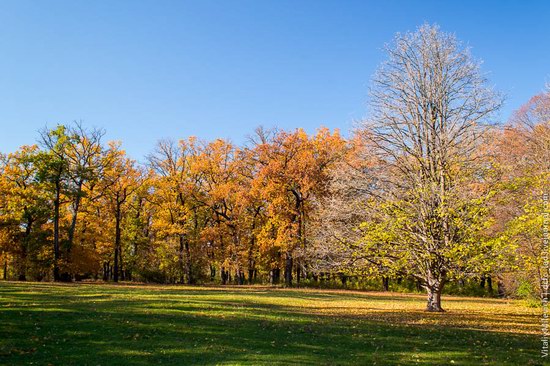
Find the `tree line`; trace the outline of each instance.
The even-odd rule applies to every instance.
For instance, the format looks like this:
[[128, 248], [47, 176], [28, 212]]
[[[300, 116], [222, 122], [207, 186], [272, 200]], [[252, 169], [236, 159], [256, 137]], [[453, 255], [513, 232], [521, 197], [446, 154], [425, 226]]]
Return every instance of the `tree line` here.
[[440, 295], [448, 282], [475, 279], [485, 283], [497, 279], [500, 292], [525, 288], [535, 294], [544, 293], [545, 266], [543, 252], [543, 214], [548, 212], [550, 132], [550, 92], [534, 96], [504, 124], [493, 123], [503, 98], [491, 88], [467, 49], [453, 36], [442, 32], [437, 26], [423, 25], [415, 32], [398, 35], [386, 49], [388, 57], [375, 74], [370, 92], [370, 115], [347, 137], [323, 127], [312, 135], [299, 128], [293, 131], [257, 129], [242, 146], [223, 139], [204, 141], [194, 138], [160, 141], [142, 164], [129, 157], [118, 142], [105, 142], [105, 131], [74, 123], [41, 130], [37, 143], [0, 156], [0, 254], [4, 279], [69, 281], [89, 278], [107, 281], [150, 281], [166, 283], [283, 283], [289, 286], [303, 281], [314, 282], [325, 276], [381, 278], [386, 288], [389, 280], [413, 279], [428, 292], [427, 311], [442, 311]]

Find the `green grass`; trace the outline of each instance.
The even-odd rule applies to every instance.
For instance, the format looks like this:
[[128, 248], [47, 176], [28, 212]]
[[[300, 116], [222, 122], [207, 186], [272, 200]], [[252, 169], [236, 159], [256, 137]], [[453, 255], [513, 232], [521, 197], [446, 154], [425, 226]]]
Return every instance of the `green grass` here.
[[289, 364], [328, 365], [542, 365], [538, 326], [540, 309], [526, 308], [521, 302], [491, 299], [444, 297], [445, 314], [424, 313], [424, 296], [408, 294], [246, 287], [121, 286], [98, 284], [59, 284], [1, 282], [0, 287], [0, 365], [179, 365], [208, 364], [285, 365]]

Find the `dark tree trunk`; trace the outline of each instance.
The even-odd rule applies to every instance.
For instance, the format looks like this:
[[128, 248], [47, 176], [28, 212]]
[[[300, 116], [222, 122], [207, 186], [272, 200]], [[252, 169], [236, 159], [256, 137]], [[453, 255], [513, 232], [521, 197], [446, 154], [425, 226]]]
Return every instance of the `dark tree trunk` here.
[[215, 266], [211, 264], [210, 267], [210, 280], [213, 281], [214, 281], [216, 274], [216, 268]]
[[270, 271], [270, 284], [273, 285], [278, 284], [280, 281], [280, 270], [279, 268], [275, 268]]
[[[75, 201], [73, 207], [73, 212], [68, 234], [68, 238], [65, 249], [67, 254], [67, 260], [70, 260], [70, 253], [73, 245], [78, 215], [81, 201], [82, 186], [83, 182], [80, 180], [77, 184], [77, 188]], [[70, 277], [70, 274], [66, 273], [63, 277]]]
[[389, 277], [385, 276], [383, 276], [382, 279], [383, 287], [384, 291], [389, 291]]
[[249, 249], [248, 258], [248, 282], [249, 284], [253, 284], [254, 283], [255, 263], [252, 249]]
[[119, 278], [118, 269], [118, 251], [115, 247], [114, 256], [113, 277], [113, 281], [116, 282], [118, 282]]
[[125, 270], [123, 264], [122, 248], [120, 244], [119, 247], [119, 267], [120, 277], [123, 282], [125, 279]]
[[180, 234], [179, 237], [179, 244], [178, 261], [180, 272], [180, 283], [185, 283], [185, 278], [184, 257], [184, 238], [182, 234]]
[[5, 258], [4, 265], [3, 279], [6, 280], [7, 280], [7, 272], [8, 268], [7, 261]]
[[292, 286], [292, 281], [293, 261], [292, 254], [289, 252], [286, 253], [285, 266], [285, 285], [288, 286]]
[[341, 282], [344, 287], [346, 286], [347, 282], [347, 278], [348, 278], [345, 274], [341, 273], [340, 276]]
[[487, 284], [488, 290], [491, 294], [493, 291], [492, 279], [491, 276], [488, 276], [487, 279]]
[[108, 275], [108, 262], [104, 262], [103, 265], [103, 281], [107, 282], [109, 278]]
[[24, 235], [21, 241], [21, 262], [19, 266], [19, 274], [18, 279], [21, 281], [26, 281], [27, 263], [27, 255], [28, 249], [32, 228], [34, 221], [32, 217], [29, 213], [25, 207], [25, 214], [27, 221]]
[[249, 268], [248, 271], [248, 282], [251, 286], [254, 282], [255, 276], [255, 270], [251, 268]]
[[194, 284], [195, 282], [192, 271], [192, 265], [189, 241], [187, 240], [185, 242], [186, 264], [187, 284]]
[[244, 272], [240, 269], [239, 268], [236, 272], [236, 277], [238, 285], [244, 285], [244, 279], [245, 281]]
[[60, 281], [59, 264], [60, 255], [59, 238], [59, 232], [60, 210], [60, 196], [61, 184], [58, 178], [55, 182], [55, 188], [54, 211], [54, 240], [53, 244], [54, 248], [54, 266], [53, 271], [54, 281]]
[[119, 254], [120, 250], [119, 250], [121, 243], [121, 231], [120, 227], [121, 215], [121, 208], [119, 203], [117, 202], [115, 217], [115, 243], [114, 256], [113, 281], [118, 283], [119, 277]]
[[486, 277], [484, 274], [481, 278], [480, 282], [480, 286], [483, 290], [485, 288], [486, 278]]

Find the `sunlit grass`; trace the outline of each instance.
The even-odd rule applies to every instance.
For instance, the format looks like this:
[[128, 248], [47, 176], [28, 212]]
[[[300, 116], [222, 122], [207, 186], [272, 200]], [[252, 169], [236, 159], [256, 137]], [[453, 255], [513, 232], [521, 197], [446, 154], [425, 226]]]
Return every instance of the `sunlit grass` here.
[[21, 364], [54, 365], [242, 364], [371, 365], [480, 365], [542, 365], [539, 349], [539, 310], [526, 307], [519, 301], [476, 298], [444, 297], [445, 314], [424, 313], [424, 296], [409, 294], [246, 287], [199, 287], [78, 284], [59, 285], [55, 284], [2, 282], [0, 290], [0, 364], [13, 365]]

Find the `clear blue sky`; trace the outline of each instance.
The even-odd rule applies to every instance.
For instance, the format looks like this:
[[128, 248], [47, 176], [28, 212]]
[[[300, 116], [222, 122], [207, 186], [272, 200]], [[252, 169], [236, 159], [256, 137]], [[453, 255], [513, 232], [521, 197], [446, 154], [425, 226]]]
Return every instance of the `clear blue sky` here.
[[493, 84], [509, 96], [500, 118], [505, 121], [512, 111], [542, 89], [550, 77], [550, 1], [283, 1], [279, 0], [171, 1], [99, 1], [95, 0], [51, 1], [2, 0], [0, 7], [0, 152], [14, 151], [19, 145], [35, 143], [40, 127], [81, 119], [86, 125], [106, 128], [108, 139], [119, 140], [132, 156], [141, 160], [160, 138], [180, 138], [192, 135], [207, 139], [224, 136], [239, 144], [259, 125], [292, 129], [300, 126], [311, 132], [321, 125], [348, 131], [355, 121], [366, 115], [367, 90], [371, 76], [384, 56], [380, 49], [399, 31], [413, 30], [424, 22], [436, 23], [471, 46], [476, 57], [481, 58]]

